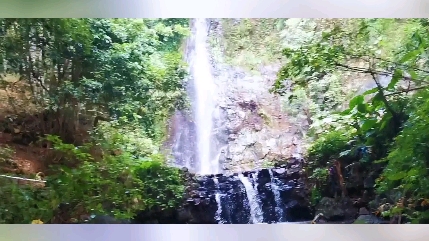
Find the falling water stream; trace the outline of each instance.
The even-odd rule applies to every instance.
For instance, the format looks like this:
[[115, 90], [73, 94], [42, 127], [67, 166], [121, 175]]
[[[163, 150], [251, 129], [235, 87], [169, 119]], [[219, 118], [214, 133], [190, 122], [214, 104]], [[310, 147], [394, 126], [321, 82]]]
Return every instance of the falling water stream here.
[[[221, 224], [225, 223], [225, 219], [224, 221], [221, 216], [222, 212], [221, 195], [223, 195], [218, 192], [220, 191], [216, 192], [215, 197], [217, 205], [217, 209], [215, 217], [216, 221], [220, 224]], [[213, 179], [217, 190], [219, 190], [219, 183], [217, 178], [215, 178]]]
[[211, 70], [210, 57], [207, 47], [208, 24], [206, 19], [196, 19], [194, 23], [194, 46], [195, 48], [193, 60], [191, 64], [192, 67], [191, 72], [193, 77], [195, 92], [195, 117], [198, 158], [200, 174], [211, 174], [219, 172], [219, 167], [218, 160], [212, 154], [214, 150], [212, 150], [211, 142], [213, 127], [213, 116], [215, 109], [214, 99], [216, 87]]
[[278, 217], [278, 222], [285, 222], [284, 217], [283, 206], [280, 194], [279, 188], [275, 183], [275, 181], [272, 170], [270, 169], [269, 168], [269, 173], [271, 181], [270, 183], [271, 187], [271, 189], [274, 195], [274, 199], [276, 204], [275, 211], [276, 209], [276, 214]]
[[242, 174], [239, 174], [239, 178], [240, 180], [243, 184], [245, 188], [247, 197], [249, 203], [250, 209], [251, 218], [249, 221], [249, 223], [255, 224], [264, 222], [263, 221], [263, 215], [259, 202], [257, 192], [257, 186], [254, 187], [248, 177], [246, 177]]

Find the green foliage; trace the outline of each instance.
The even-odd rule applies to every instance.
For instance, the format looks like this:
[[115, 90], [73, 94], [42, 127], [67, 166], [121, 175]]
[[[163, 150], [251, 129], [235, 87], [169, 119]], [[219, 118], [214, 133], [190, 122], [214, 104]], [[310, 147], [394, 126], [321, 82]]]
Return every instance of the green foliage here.
[[313, 179], [324, 181], [326, 181], [328, 177], [329, 173], [328, 169], [324, 168], [316, 168], [313, 172], [311, 176], [308, 178]]
[[155, 140], [148, 137], [138, 121], [140, 117], [136, 115], [136, 121], [130, 121], [126, 118], [120, 118], [117, 120], [100, 124], [98, 128], [93, 131], [93, 143], [95, 143], [104, 150], [120, 150], [131, 154], [135, 158], [143, 158], [154, 153], [157, 153], [159, 148], [159, 143]]
[[[278, 44], [280, 35], [276, 29], [276, 25], [282, 19], [221, 19], [223, 37], [217, 44], [212, 38], [212, 43], [213, 47], [219, 47], [215, 45], [221, 45], [226, 62], [234, 66], [244, 67], [249, 70], [256, 70], [259, 66], [276, 62], [281, 55], [281, 46]], [[261, 43], [265, 43], [262, 46]]]
[[14, 153], [14, 150], [7, 146], [3, 147], [0, 147], [0, 164], [2, 164], [10, 160], [10, 159]]
[[89, 153], [91, 146], [87, 145], [79, 147], [64, 143], [56, 136], [47, 136], [48, 140], [53, 143], [55, 150], [63, 154], [65, 159], [79, 161], [78, 167], [74, 168], [63, 166], [52, 167], [56, 174], [50, 175], [46, 181], [46, 187], [42, 189], [24, 188], [9, 184], [1, 186], [0, 191], [3, 196], [0, 206], [4, 208], [0, 215], [0, 223], [29, 223], [36, 218], [46, 223], [52, 219], [55, 211], [60, 204], [68, 202], [71, 206], [68, 215], [76, 222], [84, 222], [78, 217], [102, 214], [107, 214], [119, 219], [130, 219], [139, 211], [155, 209], [162, 210], [168, 208], [176, 208], [182, 202], [184, 191], [184, 181], [178, 168], [166, 166], [162, 156], [158, 154], [147, 155], [144, 159], [135, 158], [128, 152], [124, 151], [117, 155], [104, 155], [103, 159], [95, 162]]
[[[429, 33], [427, 28], [421, 21], [414, 19], [361, 19], [357, 20], [332, 20], [332, 24], [327, 27], [320, 23], [315, 25], [324, 29], [301, 41], [295, 41], [298, 45], [290, 45], [282, 52], [288, 60], [279, 73], [277, 81], [272, 90], [281, 94], [287, 93], [292, 100], [297, 99], [298, 107], [310, 112], [313, 121], [312, 128], [318, 127], [320, 131], [312, 132], [317, 139], [308, 150], [311, 182], [316, 183], [313, 196], [319, 191], [321, 172], [331, 158], [353, 157], [357, 150], [361, 149], [359, 159], [367, 164], [362, 166], [368, 172], [382, 173], [376, 184], [379, 194], [387, 195], [394, 203], [409, 198], [413, 200], [428, 198], [429, 193], [423, 188], [428, 186], [426, 157], [429, 153], [425, 143], [429, 141], [426, 137], [429, 106], [427, 101], [429, 93], [425, 89], [429, 78], [427, 74], [428, 60], [426, 53], [429, 46], [427, 39]], [[376, 87], [351, 98], [347, 109], [328, 111], [342, 102], [318, 102], [318, 96], [324, 96], [329, 89], [324, 81], [327, 75], [343, 76], [342, 85], [346, 84], [346, 72], [351, 72], [355, 78], [360, 78], [355, 74], [365, 74], [372, 78]], [[402, 214], [418, 222], [427, 218], [427, 212], [414, 209], [413, 205], [407, 206], [395, 205], [386, 215], [390, 216]], [[389, 84], [383, 86], [378, 78], [379, 74], [388, 74], [392, 76]], [[285, 79], [292, 80], [293, 93], [289, 93], [285, 90]], [[419, 90], [416, 95], [406, 95], [405, 88]], [[333, 89], [336, 94], [342, 88], [337, 86]], [[325, 114], [317, 113], [326, 109]], [[404, 76], [409, 76], [408, 81]], [[404, 87], [404, 82], [409, 86]]]
[[0, 224], [29, 224], [32, 220], [36, 219], [49, 220], [53, 214], [53, 210], [47, 200], [47, 193], [35, 187], [22, 187], [3, 178], [0, 181], [0, 193], [2, 197], [0, 204], [1, 211], [0, 214]]
[[151, 161], [144, 161], [135, 170], [137, 176], [143, 183], [143, 189], [140, 191], [143, 193], [144, 197], [143, 201], [146, 209], [156, 208], [161, 210], [178, 207], [183, 202], [184, 188], [184, 180], [179, 169], [166, 166], [163, 157], [159, 155], [151, 156]]
[[313, 188], [312, 190], [311, 188], [311, 193], [310, 202], [313, 206], [317, 205], [323, 197], [322, 194], [322, 193], [319, 188]]
[[271, 160], [264, 160], [261, 166], [261, 168], [272, 168], [274, 165], [273, 161]]
[[[403, 63], [412, 63], [418, 61], [418, 56], [427, 45], [425, 40], [421, 36], [423, 28], [414, 27], [411, 40], [408, 36], [402, 40], [403, 47], [391, 52], [389, 56], [385, 56], [381, 55], [379, 50], [382, 49], [384, 41], [380, 43], [384, 37], [390, 40], [391, 36], [381, 36], [373, 40], [373, 36], [379, 34], [379, 26], [374, 28], [373, 20], [364, 20], [362, 19], [355, 22], [334, 22], [332, 27], [327, 29], [321, 34], [321, 38], [315, 38], [302, 44], [297, 48], [290, 47], [283, 50], [283, 55], [287, 58], [287, 62], [280, 71], [277, 81], [272, 91], [277, 91], [284, 88], [282, 80], [292, 78], [296, 84], [306, 86], [310, 80], [318, 79], [322, 76], [342, 68], [350, 71], [363, 72], [371, 70], [376, 71], [380, 68], [385, 68], [392, 65], [392, 60], [402, 60], [395, 66], [398, 70], [404, 67]], [[355, 61], [365, 63], [367, 67], [361, 68], [349, 64]], [[411, 19], [407, 24], [416, 24]], [[416, 66], [406, 65], [407, 69], [411, 68]], [[403, 26], [400, 23], [393, 26]]]
[[320, 136], [311, 146], [308, 151], [308, 156], [309, 164], [316, 163], [320, 166], [325, 166], [330, 161], [335, 158], [339, 158], [341, 152], [348, 150], [349, 146], [348, 142], [351, 140], [351, 133], [346, 133], [339, 131], [333, 131]]
[[325, 131], [336, 130], [342, 129], [343, 125], [343, 117], [333, 112], [342, 109], [347, 96], [345, 90], [342, 85], [341, 73], [333, 73], [323, 77], [322, 79], [315, 81], [309, 81], [308, 87], [304, 88], [299, 86], [295, 86], [292, 91], [289, 91], [284, 94], [286, 101], [284, 101], [284, 110], [289, 114], [292, 121], [302, 123], [308, 122], [309, 128], [304, 130], [311, 136], [319, 135]]
[[425, 134], [428, 129], [428, 115], [429, 111], [428, 92], [424, 91], [417, 95], [415, 100], [418, 104], [418, 108], [414, 108], [410, 110], [410, 117], [404, 125], [402, 132], [395, 138], [395, 142], [387, 157], [383, 160], [387, 161], [387, 165], [382, 175], [377, 184], [379, 192], [383, 193], [393, 189], [401, 192], [405, 195], [414, 199], [425, 198], [429, 197], [429, 194], [426, 187], [429, 183], [427, 168], [429, 164], [427, 157], [429, 153], [429, 148], [427, 144], [429, 141]]
[[310, 200], [313, 206], [317, 205], [317, 204], [321, 199], [323, 196], [322, 192], [328, 183], [329, 172], [327, 168], [320, 168], [316, 167], [313, 171], [312, 169], [311, 175], [309, 177], [310, 182], [314, 184], [311, 190], [311, 193]]
[[[2, 192], [10, 199], [4, 199], [0, 206], [9, 205], [14, 217], [7, 212], [0, 212], [0, 222], [11, 223], [29, 223], [34, 219], [40, 219], [45, 223], [51, 219], [54, 211], [60, 203], [70, 203], [72, 217], [81, 222], [80, 215], [107, 214], [120, 218], [130, 218], [139, 210], [172, 208], [178, 205], [183, 195], [183, 181], [177, 169], [166, 166], [158, 149], [166, 137], [166, 121], [174, 110], [186, 108], [188, 104], [185, 96], [184, 79], [187, 74], [181, 51], [183, 40], [189, 33], [189, 19], [0, 19], [0, 77], [4, 79], [8, 75], [17, 75], [27, 86], [38, 109], [47, 109], [56, 114], [50, 118], [60, 126], [42, 132], [54, 146], [54, 150], [62, 157], [61, 164], [50, 167], [46, 187], [35, 191], [9, 185], [2, 186]], [[101, 123], [95, 128], [89, 128], [90, 141], [76, 140], [80, 136], [76, 131], [88, 130], [80, 127], [86, 122], [90, 123], [100, 115], [111, 121]], [[43, 193], [43, 197], [34, 198], [37, 192]], [[69, 143], [85, 143], [78, 146]]]
[[57, 137], [49, 136], [48, 140], [52, 142], [57, 150], [66, 155], [68, 159], [74, 158], [81, 162], [78, 168], [68, 168], [64, 166], [58, 167], [61, 170], [55, 175], [50, 176], [47, 182], [48, 188], [50, 192], [49, 200], [54, 208], [61, 203], [70, 203], [74, 205], [72, 212], [73, 216], [81, 214], [97, 214], [109, 212], [118, 218], [129, 218], [133, 216], [135, 211], [144, 208], [141, 204], [137, 205], [132, 201], [135, 199], [139, 200], [142, 198], [141, 187], [141, 182], [135, 178], [134, 171], [138, 162], [134, 159], [126, 152], [116, 156], [111, 155], [107, 155], [100, 161], [94, 162], [92, 156], [88, 153], [89, 149], [87, 146], [79, 147], [64, 143]]
[[[134, 114], [141, 115], [140, 122], [146, 134], [153, 138], [160, 138], [159, 131], [160, 122], [176, 108], [182, 108], [186, 102], [184, 93], [183, 80], [186, 74], [185, 64], [179, 49], [183, 39], [189, 32], [187, 19], [0, 19], [2, 41], [0, 45], [0, 60], [2, 68], [1, 74], [19, 74], [31, 87], [33, 96], [43, 108], [59, 110], [63, 117], [69, 109], [72, 114], [64, 117], [70, 124], [82, 113], [94, 115], [99, 112], [109, 115], [114, 118], [123, 117], [133, 119]], [[63, 133], [49, 133], [59, 135], [64, 139]], [[32, 57], [31, 52], [39, 53]]]

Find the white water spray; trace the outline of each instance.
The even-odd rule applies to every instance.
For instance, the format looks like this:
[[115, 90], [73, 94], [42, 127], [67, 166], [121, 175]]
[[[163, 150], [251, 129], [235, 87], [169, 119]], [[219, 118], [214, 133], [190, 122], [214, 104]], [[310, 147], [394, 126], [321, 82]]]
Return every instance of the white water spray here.
[[275, 180], [271, 169], [267, 169], [269, 170], [270, 178], [270, 183], [272, 191], [273, 192], [276, 205], [275, 210], [276, 210], [276, 214], [279, 217], [278, 222], [285, 222], [284, 219], [284, 212], [282, 206], [282, 201], [280, 195], [280, 191], [279, 193], [278, 187], [275, 183]]
[[[226, 222], [221, 218], [222, 210], [221, 199], [221, 195], [218, 191], [215, 195], [215, 199], [217, 204], [217, 210], [215, 215], [215, 219], [217, 220], [219, 224], [222, 224]], [[219, 183], [217, 178], [214, 178], [213, 180], [215, 184], [217, 190], [218, 189], [219, 191]]]
[[209, 59], [209, 53], [207, 47], [207, 43], [208, 28], [206, 19], [196, 19], [194, 23], [194, 34], [195, 48], [194, 57], [191, 66], [191, 72], [193, 75], [194, 85], [196, 98], [194, 103], [195, 105], [195, 120], [197, 136], [197, 144], [199, 168], [200, 174], [211, 174], [219, 172], [219, 164], [217, 159], [212, 157], [212, 144], [213, 116], [215, 108], [214, 99], [216, 86], [211, 71], [211, 65]]
[[243, 184], [245, 188], [247, 197], [248, 199], [250, 209], [250, 213], [251, 217], [249, 221], [251, 222], [249, 223], [255, 224], [262, 223], [263, 221], [263, 215], [262, 210], [260, 206], [257, 194], [257, 186], [253, 187], [252, 184], [249, 179], [242, 174], [239, 174], [238, 176], [240, 180]]

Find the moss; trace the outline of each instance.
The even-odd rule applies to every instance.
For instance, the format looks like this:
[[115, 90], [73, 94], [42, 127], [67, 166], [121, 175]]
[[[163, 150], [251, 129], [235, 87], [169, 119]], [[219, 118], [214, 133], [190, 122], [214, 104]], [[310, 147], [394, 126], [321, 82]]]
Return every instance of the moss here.
[[[260, 66], [275, 63], [281, 56], [280, 35], [276, 28], [278, 19], [243, 19], [239, 20], [231, 19], [223, 19], [221, 21], [223, 32], [222, 40], [220, 41], [211, 40], [212, 47], [216, 46], [215, 50], [223, 49], [225, 56], [225, 62], [234, 66], [242, 67], [253, 72], [258, 73], [257, 68]], [[219, 42], [223, 43], [222, 47], [219, 46]]]
[[261, 167], [264, 168], [271, 168], [275, 165], [274, 164], [272, 160], [268, 160], [266, 159], [264, 160], [263, 161]]
[[268, 125], [272, 124], [271, 123], [271, 118], [266, 114], [264, 110], [260, 109], [258, 111], [258, 115], [263, 119], [265, 124]]

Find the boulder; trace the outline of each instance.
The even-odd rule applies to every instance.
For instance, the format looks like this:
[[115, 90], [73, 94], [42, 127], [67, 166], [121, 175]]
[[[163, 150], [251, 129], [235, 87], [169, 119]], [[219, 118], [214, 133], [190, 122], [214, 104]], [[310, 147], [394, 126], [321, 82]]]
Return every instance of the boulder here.
[[382, 220], [377, 217], [373, 215], [369, 214], [370, 215], [359, 215], [359, 216], [354, 222], [354, 224], [378, 224], [385, 223]]
[[336, 199], [327, 197], [323, 197], [317, 205], [315, 209], [317, 213], [323, 213], [324, 217], [329, 221], [341, 221], [349, 219], [355, 219], [358, 213], [358, 209], [353, 206], [353, 201], [348, 198]]

